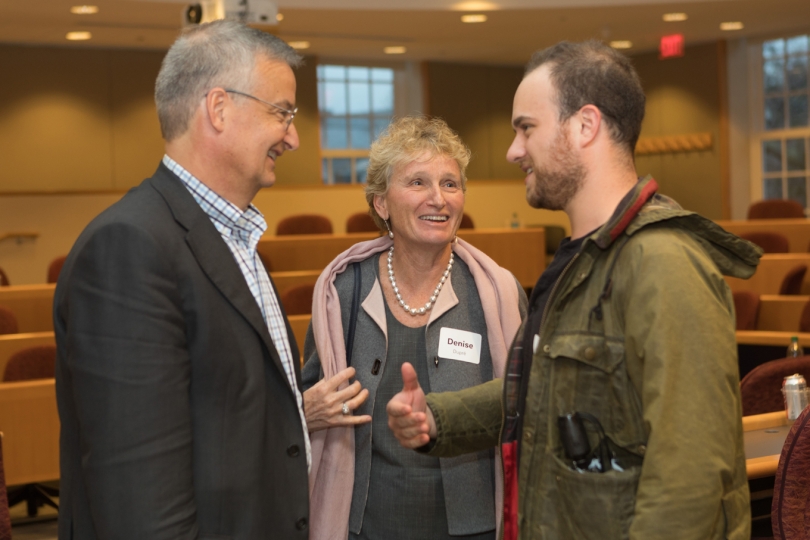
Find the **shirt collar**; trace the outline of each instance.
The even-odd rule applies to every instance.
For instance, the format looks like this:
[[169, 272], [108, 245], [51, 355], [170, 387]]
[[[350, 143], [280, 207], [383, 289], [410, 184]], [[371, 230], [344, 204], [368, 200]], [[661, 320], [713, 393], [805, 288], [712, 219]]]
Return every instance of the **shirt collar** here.
[[238, 207], [209, 188], [179, 164], [167, 155], [163, 155], [163, 162], [165, 166], [175, 173], [204, 212], [208, 215], [219, 232], [224, 236], [242, 242], [253, 250], [267, 228], [267, 224], [262, 213], [251, 203], [244, 212]]

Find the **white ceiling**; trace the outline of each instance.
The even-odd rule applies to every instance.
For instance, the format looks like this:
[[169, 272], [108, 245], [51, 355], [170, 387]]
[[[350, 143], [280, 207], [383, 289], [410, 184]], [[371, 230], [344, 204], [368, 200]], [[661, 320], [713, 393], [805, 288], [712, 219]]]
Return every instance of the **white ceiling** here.
[[[465, 3], [456, 0], [278, 0], [278, 7], [284, 18], [278, 25], [264, 28], [286, 40], [307, 40], [312, 47], [304, 52], [330, 58], [367, 60], [394, 59], [382, 53], [383, 46], [404, 45], [408, 52], [395, 59], [426, 60], [519, 65], [525, 63], [533, 51], [564, 39], [631, 40], [634, 45], [629, 54], [656, 50], [661, 35], [678, 32], [684, 34], [687, 45], [715, 41], [732, 37], [760, 37], [793, 32], [810, 32], [810, 0], [729, 0], [668, 2], [657, 0], [500, 0], [474, 2], [487, 10], [488, 21], [481, 24], [464, 24], [459, 19]], [[140, 0], [4, 0], [0, 4], [0, 42], [68, 46], [166, 49], [180, 31], [186, 0], [145, 1]], [[70, 5], [91, 2], [100, 7], [96, 15], [74, 15], [69, 12]], [[94, 38], [87, 42], [67, 42], [64, 34], [74, 30], [90, 30]], [[687, 12], [689, 19], [683, 22], [665, 23], [661, 14], [674, 11]], [[720, 21], [742, 21], [746, 27], [742, 31], [726, 32], [719, 30]]]

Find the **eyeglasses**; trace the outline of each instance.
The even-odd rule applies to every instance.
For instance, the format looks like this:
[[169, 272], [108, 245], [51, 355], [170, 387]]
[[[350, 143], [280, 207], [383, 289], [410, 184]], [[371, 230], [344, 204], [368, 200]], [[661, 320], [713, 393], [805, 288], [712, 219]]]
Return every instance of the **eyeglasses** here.
[[297, 107], [292, 110], [286, 109], [278, 105], [268, 102], [249, 94], [232, 89], [227, 89], [226, 87], [225, 92], [231, 93], [243, 96], [249, 98], [276, 109], [283, 113], [282, 121], [286, 123], [285, 129], [288, 129], [297, 113], [298, 109]]

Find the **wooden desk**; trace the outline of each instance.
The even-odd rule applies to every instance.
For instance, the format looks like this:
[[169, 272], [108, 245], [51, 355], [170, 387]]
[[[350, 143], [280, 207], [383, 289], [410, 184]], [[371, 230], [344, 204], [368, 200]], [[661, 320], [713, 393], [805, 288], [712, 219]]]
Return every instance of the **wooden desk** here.
[[528, 288], [533, 287], [544, 270], [546, 258], [545, 249], [545, 228], [537, 228], [509, 229], [490, 229], [460, 230], [458, 236], [462, 238], [485, 253], [501, 266], [511, 271], [523, 287]]
[[743, 425], [747, 475], [749, 480], [775, 475], [784, 441], [793, 422], [788, 420], [785, 411], [781, 411], [765, 414], [743, 417]]
[[8, 361], [11, 356], [17, 352], [28, 347], [55, 344], [54, 332], [41, 332], [0, 335], [0, 379], [1, 379]]
[[789, 248], [791, 253], [805, 253], [809, 251], [810, 243], [810, 220], [798, 218], [800, 219], [778, 219], [733, 221], [727, 220], [717, 221], [716, 223], [728, 231], [734, 234], [739, 235], [751, 232], [775, 232], [781, 234], [788, 238]]
[[726, 276], [725, 278], [732, 291], [748, 290], [761, 294], [777, 295], [784, 277], [795, 266], [802, 264], [809, 268], [802, 287], [803, 294], [810, 294], [810, 253], [789, 253], [787, 254], [767, 254], [763, 255], [755, 273], [750, 279], [746, 280]]
[[307, 284], [315, 284], [322, 270], [301, 270], [299, 271], [294, 271], [272, 272], [270, 274], [280, 295], [284, 293], [288, 289], [295, 286]]
[[59, 434], [60, 426], [56, 407], [54, 379], [9, 383], [0, 383], [0, 431], [4, 432], [3, 447], [6, 484], [15, 485], [55, 480], [59, 478]]
[[28, 285], [0, 287], [0, 305], [9, 309], [16, 314], [20, 333], [34, 332], [53, 331], [53, 301], [55, 284], [44, 284], [42, 285]]
[[[545, 230], [541, 228], [527, 228], [525, 229], [485, 229], [463, 230], [459, 232], [459, 236], [484, 252], [500, 265], [510, 270], [524, 287], [533, 287], [545, 267]], [[257, 249], [270, 263], [273, 277], [279, 272], [309, 270], [322, 270], [339, 254], [358, 242], [378, 238], [377, 233], [354, 233], [338, 235], [313, 235], [269, 236], [259, 241]]]
[[260, 240], [257, 247], [258, 252], [265, 258], [271, 262], [271, 273], [305, 270], [322, 270], [338, 255], [356, 243], [380, 237], [377, 233], [351, 233], [338, 235], [328, 234], [309, 235], [267, 236]]
[[810, 296], [761, 295], [759, 312], [757, 322], [757, 330], [764, 331], [775, 331], [798, 332], [801, 314], [805, 306], [810, 300]]
[[786, 349], [790, 342], [792, 336], [797, 336], [800, 344], [806, 350], [810, 351], [810, 333], [778, 331], [735, 331], [737, 345], [781, 346]]

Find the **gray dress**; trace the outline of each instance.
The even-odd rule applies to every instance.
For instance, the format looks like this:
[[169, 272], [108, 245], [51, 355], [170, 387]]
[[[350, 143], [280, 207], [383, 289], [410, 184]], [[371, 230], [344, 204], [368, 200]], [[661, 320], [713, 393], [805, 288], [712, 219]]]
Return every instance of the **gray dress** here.
[[475, 535], [449, 536], [441, 468], [438, 458], [427, 456], [402, 447], [387, 426], [386, 406], [389, 400], [402, 389], [401, 364], [407, 361], [414, 366], [420, 384], [427, 394], [431, 390], [425, 351], [425, 327], [409, 328], [398, 322], [386, 304], [385, 309], [390, 343], [398, 345], [389, 350], [386, 369], [382, 374], [376, 395], [372, 424], [372, 455], [368, 496], [360, 534], [349, 533], [350, 540], [394, 540], [455, 539], [494, 540], [494, 531]]

